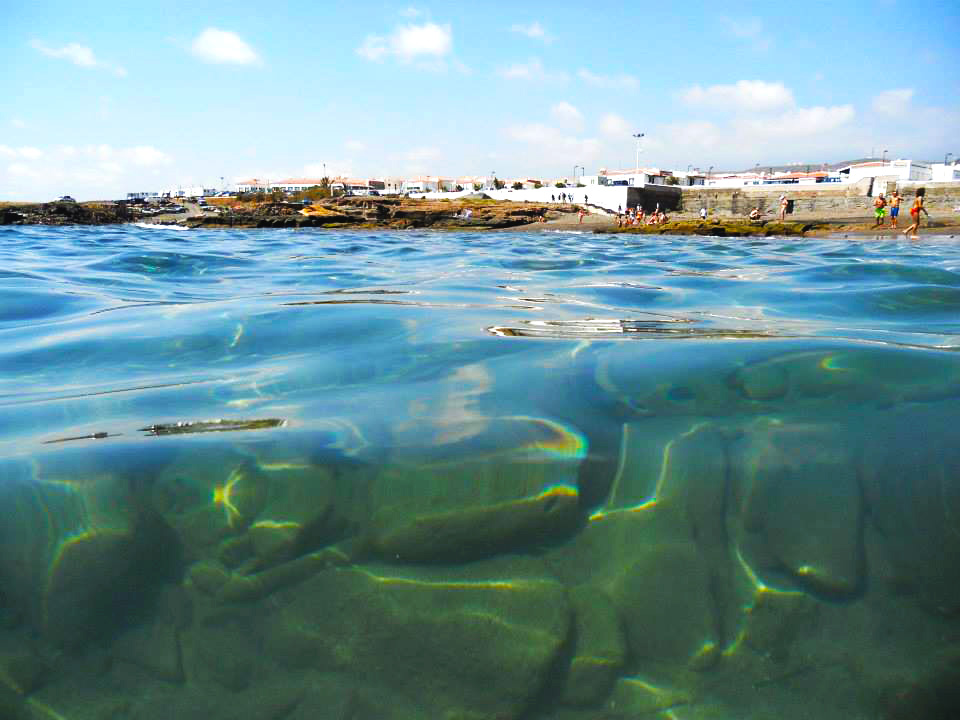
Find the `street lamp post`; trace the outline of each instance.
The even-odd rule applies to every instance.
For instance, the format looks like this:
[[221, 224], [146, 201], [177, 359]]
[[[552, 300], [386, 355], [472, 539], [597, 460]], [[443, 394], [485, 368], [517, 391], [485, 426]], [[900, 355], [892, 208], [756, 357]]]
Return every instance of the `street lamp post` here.
[[945, 155], [944, 161], [944, 165], [948, 165], [948, 159], [954, 155], [952, 152], [947, 152]]
[[582, 167], [578, 165], [575, 165], [573, 171], [573, 186], [576, 187], [577, 183], [576, 175], [578, 167], [582, 169]]
[[882, 152], [882, 165], [886, 165], [886, 156], [889, 150], [885, 149]]
[[632, 135], [636, 140], [636, 173], [639, 174], [639, 157], [641, 150], [640, 146], [641, 140], [644, 136], [644, 133], [636, 133]]

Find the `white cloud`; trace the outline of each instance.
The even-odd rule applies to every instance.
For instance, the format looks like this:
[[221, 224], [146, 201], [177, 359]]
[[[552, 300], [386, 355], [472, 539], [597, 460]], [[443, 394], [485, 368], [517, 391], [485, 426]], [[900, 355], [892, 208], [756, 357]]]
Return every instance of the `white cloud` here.
[[18, 117], [14, 117], [10, 119], [10, 125], [17, 129], [24, 129], [28, 126], [25, 121]]
[[143, 167], [151, 167], [171, 164], [172, 160], [169, 155], [151, 146], [136, 146], [125, 150], [119, 153], [124, 159], [129, 160], [132, 164]]
[[397, 55], [408, 61], [418, 56], [424, 55], [436, 57], [441, 57], [448, 54], [452, 48], [452, 32], [450, 24], [440, 25], [433, 23], [427, 23], [422, 25], [409, 25], [398, 28], [393, 35], [392, 45]]
[[438, 148], [430, 146], [413, 147], [403, 154], [403, 160], [405, 164], [406, 171], [412, 173], [417, 173], [436, 172], [436, 166], [440, 159], [442, 154]]
[[378, 62], [384, 58], [390, 52], [387, 43], [387, 38], [375, 35], [369, 35], [364, 40], [360, 47], [356, 48], [356, 53], [369, 61]]
[[521, 24], [515, 24], [511, 26], [510, 31], [516, 33], [521, 34], [533, 39], [537, 39], [548, 42], [550, 38], [543, 27], [539, 22], [535, 21], [527, 25]]
[[344, 146], [348, 151], [355, 152], [363, 152], [367, 149], [365, 144], [359, 141], [355, 140], [347, 140]]
[[795, 108], [780, 114], [769, 116], [748, 117], [740, 121], [739, 126], [745, 133], [745, 138], [760, 136], [771, 138], [795, 138], [820, 135], [833, 131], [851, 121], [855, 114], [852, 104], [843, 106], [825, 107]]
[[588, 84], [597, 87], [607, 89], [636, 90], [639, 84], [636, 77], [628, 74], [608, 75], [596, 74], [585, 69], [580, 69], [577, 74], [579, 78]]
[[633, 134], [634, 129], [626, 119], [619, 115], [614, 113], [608, 113], [602, 116], [600, 123], [600, 130], [606, 136], [612, 138], [625, 138]]
[[721, 18], [721, 25], [727, 34], [747, 44], [757, 51], [764, 51], [769, 49], [771, 45], [771, 40], [765, 29], [762, 21], [758, 17], [733, 19], [729, 18]]
[[158, 174], [163, 168], [172, 164], [173, 159], [163, 151], [148, 145], [122, 147], [100, 144], [80, 146], [55, 146], [43, 148], [0, 146], [0, 157], [10, 158], [12, 162], [0, 171], [0, 187], [7, 183], [14, 186], [22, 196], [41, 200], [65, 194], [98, 199], [122, 198], [133, 186], [142, 189], [144, 184], [154, 188], [160, 184]]
[[66, 60], [80, 67], [91, 68], [99, 68], [109, 71], [119, 77], [126, 77], [127, 73], [124, 68], [98, 60], [91, 48], [75, 43], [70, 43], [60, 48], [51, 48], [38, 41], [34, 40], [30, 44], [36, 50], [49, 57]]
[[706, 88], [696, 85], [682, 92], [680, 97], [689, 105], [710, 107], [735, 111], [770, 111], [793, 107], [794, 99], [792, 92], [781, 83], [742, 80], [732, 85], [714, 85]]
[[872, 109], [879, 114], [896, 117], [897, 116], [902, 116], [908, 112], [914, 93], [913, 89], [905, 88], [903, 89], [893, 89], [881, 92], [874, 97], [872, 104]]
[[423, 13], [422, 11], [412, 6], [410, 6], [398, 12], [400, 15], [407, 18], [414, 19], [422, 15]]
[[534, 169], [529, 165], [530, 161], [555, 164], [558, 156], [572, 158], [584, 163], [594, 163], [601, 152], [601, 143], [595, 138], [583, 138], [568, 134], [560, 129], [540, 123], [531, 123], [511, 126], [505, 129], [505, 134], [509, 139], [528, 145], [536, 151], [532, 156], [525, 156], [524, 162], [525, 168], [520, 168], [521, 172], [529, 173]]
[[542, 81], [565, 82], [568, 78], [565, 72], [552, 73], [547, 70], [539, 58], [532, 58], [525, 63], [517, 63], [497, 71], [500, 76], [510, 80]]
[[411, 24], [398, 26], [389, 36], [368, 35], [356, 52], [365, 59], [376, 62], [384, 59], [388, 56], [394, 56], [406, 63], [423, 58], [439, 60], [451, 53], [453, 44], [452, 29], [449, 24], [441, 25], [430, 22], [419, 25]]
[[583, 125], [583, 115], [576, 107], [564, 101], [556, 104], [551, 107], [550, 112], [551, 116], [557, 123], [571, 127], [576, 130], [582, 129]]
[[17, 158], [21, 158], [31, 160], [39, 159], [43, 155], [42, 151], [36, 148], [26, 146], [18, 148], [8, 147], [10, 146], [0, 145], [0, 157]]
[[[308, 178], [339, 177], [349, 177], [353, 176], [353, 165], [351, 161], [347, 160], [335, 160], [328, 162], [315, 162], [306, 164], [303, 169], [303, 175]], [[273, 174], [264, 174], [262, 175], [253, 175], [253, 177], [269, 177], [277, 179], [288, 176], [288, 174], [281, 175]], [[247, 175], [246, 178], [252, 177]]]
[[224, 64], [238, 64], [245, 65], [256, 64], [260, 62], [260, 58], [253, 48], [234, 32], [211, 27], [202, 31], [194, 40], [191, 46], [191, 53], [205, 62]]

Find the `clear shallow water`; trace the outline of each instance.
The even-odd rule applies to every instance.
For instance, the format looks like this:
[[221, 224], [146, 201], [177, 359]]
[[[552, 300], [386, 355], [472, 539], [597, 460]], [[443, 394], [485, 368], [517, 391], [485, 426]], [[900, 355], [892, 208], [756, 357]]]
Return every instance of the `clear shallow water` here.
[[[954, 439], [960, 408], [960, 244], [953, 240], [635, 238], [572, 233], [500, 234], [267, 231], [178, 232], [138, 227], [58, 228], [0, 229], [0, 497], [11, 511], [0, 524], [0, 571], [9, 629], [4, 647], [49, 669], [37, 691], [6, 690], [16, 708], [52, 707], [67, 717], [108, 717], [110, 703], [126, 697], [120, 717], [153, 718], [142, 693], [181, 703], [182, 717], [215, 715], [240, 692], [281, 698], [293, 714], [336, 705], [342, 717], [597, 717], [802, 717], [814, 701], [823, 717], [894, 717], [928, 698], [955, 662], [960, 558], [960, 462]], [[108, 658], [92, 681], [74, 661], [86, 652]], [[490, 634], [496, 638], [474, 663], [451, 659]], [[34, 632], [46, 643], [21, 645]], [[376, 658], [396, 656], [391, 670]]]

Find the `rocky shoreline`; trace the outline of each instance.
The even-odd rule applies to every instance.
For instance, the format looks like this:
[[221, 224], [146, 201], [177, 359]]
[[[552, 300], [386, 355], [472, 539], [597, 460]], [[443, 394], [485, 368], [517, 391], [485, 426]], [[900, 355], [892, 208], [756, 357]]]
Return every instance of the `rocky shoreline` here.
[[136, 219], [135, 214], [127, 204], [122, 202], [98, 202], [82, 203], [57, 201], [59, 202], [44, 203], [0, 204], [0, 225], [104, 225], [130, 222]]
[[[661, 225], [617, 227], [613, 215], [587, 214], [582, 222], [577, 218], [581, 206], [465, 198], [434, 200], [393, 197], [343, 197], [324, 200], [305, 207], [297, 203], [275, 202], [219, 206], [209, 211], [197, 210], [185, 216], [172, 213], [147, 218], [135, 207], [122, 202], [73, 203], [63, 202], [0, 205], [0, 225], [104, 225], [137, 222], [193, 228], [316, 228], [339, 229], [440, 229], [482, 231], [497, 230], [580, 230], [594, 233], [636, 235], [689, 235], [723, 237], [779, 236], [792, 237], [837, 234], [891, 235], [899, 231], [888, 227], [875, 228], [870, 221], [853, 218], [816, 217], [788, 222], [766, 221], [753, 222], [743, 218], [715, 218], [705, 221], [696, 218], [681, 217]], [[938, 217], [923, 224], [922, 230], [951, 235], [960, 230], [957, 218]]]

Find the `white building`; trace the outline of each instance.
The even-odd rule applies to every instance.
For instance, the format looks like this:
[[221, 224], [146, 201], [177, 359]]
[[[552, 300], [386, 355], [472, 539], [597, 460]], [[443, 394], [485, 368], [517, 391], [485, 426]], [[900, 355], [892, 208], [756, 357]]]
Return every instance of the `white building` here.
[[394, 177], [382, 177], [375, 179], [382, 184], [383, 186], [382, 193], [391, 195], [403, 193], [403, 185], [404, 181], [402, 178]]
[[323, 184], [323, 178], [286, 178], [269, 184], [270, 190], [279, 190], [290, 193], [295, 192], [300, 192]]
[[960, 182], [960, 163], [954, 163], [950, 164], [942, 163], [935, 163], [931, 165], [931, 182]]
[[837, 171], [842, 181], [854, 183], [865, 178], [882, 178], [883, 180], [904, 182], [913, 181], [932, 181], [931, 165], [927, 163], [921, 163], [903, 159], [898, 159], [891, 161], [872, 161], [850, 165]]
[[403, 193], [416, 193], [435, 192], [439, 191], [438, 183], [438, 179], [425, 176], [416, 176], [418, 177], [408, 178], [404, 180], [402, 188]]
[[625, 170], [609, 170], [601, 168], [597, 175], [582, 176], [580, 180], [583, 184], [589, 185], [640, 187], [647, 185], [704, 185], [704, 177], [697, 173], [663, 170], [656, 168], [645, 168]]
[[271, 184], [269, 180], [255, 178], [250, 179], [237, 182], [237, 192], [243, 193], [266, 192], [270, 190]]

